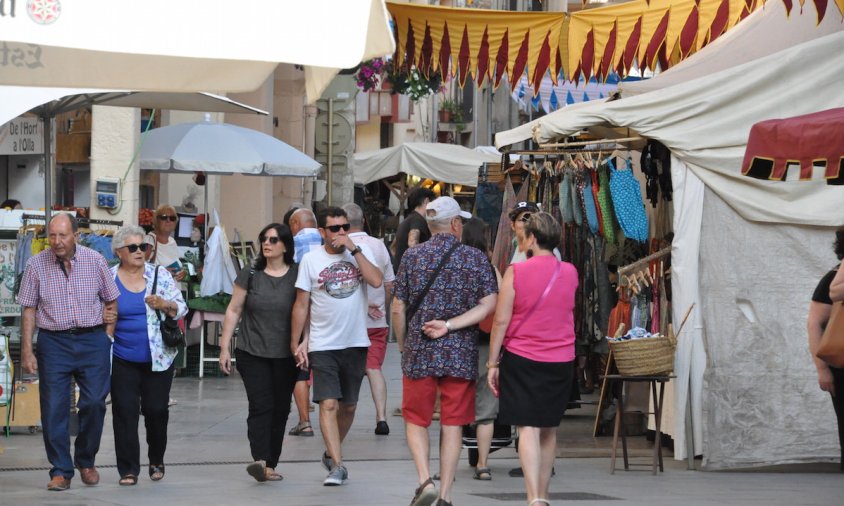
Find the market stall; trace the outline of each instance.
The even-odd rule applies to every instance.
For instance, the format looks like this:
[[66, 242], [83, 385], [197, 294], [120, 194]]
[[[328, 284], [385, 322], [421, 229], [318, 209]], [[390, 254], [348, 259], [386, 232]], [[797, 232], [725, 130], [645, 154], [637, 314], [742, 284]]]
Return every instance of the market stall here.
[[[518, 130], [499, 134], [495, 140], [499, 146], [532, 137], [543, 143], [592, 127], [620, 127], [664, 144], [669, 149], [674, 206], [672, 264], [673, 319], [694, 301], [698, 307], [680, 341], [675, 361], [674, 420], [675, 458], [684, 459], [686, 439], [693, 434], [694, 454], [703, 454], [708, 469], [807, 461], [837, 454], [830, 413], [824, 412], [822, 396], [812, 381], [814, 374], [804, 340], [805, 305], [814, 283], [830, 262], [830, 228], [844, 223], [841, 207], [844, 188], [827, 184], [822, 178], [801, 182], [763, 181], [741, 175], [741, 162], [751, 126], [761, 120], [810, 113], [844, 105], [844, 97], [838, 92], [844, 65], [844, 27], [831, 4], [825, 18], [810, 9], [789, 14], [780, 2], [770, 2], [764, 10], [752, 14], [733, 33], [741, 48], [726, 40], [708, 47], [648, 84], [653, 91], [615, 101], [565, 108]], [[673, 83], [672, 74], [702, 61], [691, 79]], [[753, 44], [755, 59], [744, 61], [726, 56], [740, 53], [745, 44]], [[683, 415], [690, 395], [692, 429], [687, 431]], [[772, 40], [777, 38], [797, 43], [784, 47]], [[660, 87], [659, 79], [669, 80], [669, 85]]]

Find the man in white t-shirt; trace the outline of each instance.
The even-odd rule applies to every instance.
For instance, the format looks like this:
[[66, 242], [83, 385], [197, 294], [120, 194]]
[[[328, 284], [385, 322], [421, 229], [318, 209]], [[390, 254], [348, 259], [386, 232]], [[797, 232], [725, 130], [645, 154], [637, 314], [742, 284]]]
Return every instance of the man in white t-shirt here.
[[356, 204], [347, 204], [342, 207], [346, 212], [351, 227], [349, 236], [355, 244], [368, 246], [373, 252], [375, 264], [383, 274], [383, 288], [368, 289], [368, 306], [367, 331], [371, 344], [368, 350], [366, 362], [366, 373], [376, 410], [376, 426], [374, 431], [375, 435], [389, 435], [389, 427], [386, 420], [386, 382], [381, 369], [385, 359], [389, 329], [386, 317], [387, 312], [386, 303], [391, 297], [392, 285], [395, 277], [389, 252], [383, 241], [369, 235], [363, 231], [364, 223], [363, 210]]
[[[382, 286], [382, 273], [372, 262], [373, 254], [367, 246], [356, 246], [347, 234], [351, 226], [344, 210], [336, 207], [322, 209], [317, 217], [318, 229], [323, 238], [323, 247], [313, 250], [302, 258], [296, 283], [297, 297], [293, 307], [291, 345], [298, 366], [303, 369], [310, 366], [313, 373], [313, 400], [320, 405], [320, 426], [326, 447], [321, 463], [330, 471], [324, 482], [325, 486], [341, 485], [349, 476], [342, 460], [341, 445], [353, 422], [360, 388], [365, 370], [367, 350], [370, 344], [366, 326], [368, 307], [366, 284], [376, 289]], [[310, 320], [309, 331], [302, 339], [305, 322]]]

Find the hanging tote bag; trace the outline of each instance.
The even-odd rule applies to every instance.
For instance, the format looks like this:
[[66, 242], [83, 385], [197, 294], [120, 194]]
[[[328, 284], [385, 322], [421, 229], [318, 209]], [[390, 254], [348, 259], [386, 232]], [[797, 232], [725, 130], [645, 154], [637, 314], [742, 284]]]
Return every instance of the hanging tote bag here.
[[833, 302], [830, 317], [826, 326], [817, 351], [816, 356], [831, 366], [838, 368], [844, 368], [844, 301]]
[[[184, 332], [179, 326], [178, 321], [167, 316], [162, 320], [160, 311], [156, 310], [156, 314], [158, 319], [163, 343], [165, 346], [173, 348], [186, 345]], [[158, 273], [160, 266], [156, 266], [152, 291], [151, 294], [156, 294]]]
[[609, 189], [609, 176], [607, 167], [601, 167], [598, 169], [599, 189], [597, 199], [598, 205], [601, 212], [602, 228], [605, 239], [609, 243], [617, 243], [616, 233], [615, 214], [613, 207]]
[[594, 235], [598, 233], [599, 229], [599, 224], [592, 187], [591, 176], [588, 171], [584, 171], [581, 175], [583, 181], [581, 195], [584, 211], [590, 231]]
[[610, 190], [616, 216], [619, 224], [626, 237], [641, 243], [648, 241], [649, 228], [648, 220], [641, 194], [640, 186], [631, 169], [629, 159], [625, 170], [616, 170], [611, 158], [610, 158], [607, 163], [610, 167]]

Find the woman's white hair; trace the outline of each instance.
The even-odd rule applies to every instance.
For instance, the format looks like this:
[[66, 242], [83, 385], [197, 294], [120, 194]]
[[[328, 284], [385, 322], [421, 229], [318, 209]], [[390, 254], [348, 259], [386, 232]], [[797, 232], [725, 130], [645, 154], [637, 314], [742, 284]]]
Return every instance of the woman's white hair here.
[[126, 245], [126, 241], [129, 237], [138, 236], [143, 239], [146, 233], [140, 226], [134, 225], [125, 225], [118, 230], [112, 237], [112, 250], [115, 252]]

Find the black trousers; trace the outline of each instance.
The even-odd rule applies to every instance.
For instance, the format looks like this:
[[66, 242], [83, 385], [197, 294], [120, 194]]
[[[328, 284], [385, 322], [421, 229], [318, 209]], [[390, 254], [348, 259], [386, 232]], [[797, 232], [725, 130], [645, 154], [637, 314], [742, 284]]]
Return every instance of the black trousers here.
[[844, 471], [844, 368], [839, 368], [829, 367], [833, 374], [834, 383], [836, 395], [831, 396], [837, 420], [840, 447], [841, 451], [840, 469]]
[[144, 414], [149, 463], [154, 465], [163, 464], [167, 441], [167, 429], [169, 418], [169, 396], [173, 378], [173, 365], [165, 371], [153, 372], [151, 362], [139, 363], [126, 361], [115, 356], [112, 361], [111, 393], [114, 437], [118, 472], [121, 477], [130, 474], [138, 476], [140, 471], [140, 451], [138, 433], [139, 414]]
[[266, 466], [273, 469], [277, 466], [280, 455], [293, 392], [299, 370], [293, 357], [283, 358], [266, 358], [253, 355], [236, 348], [235, 353], [237, 369], [242, 378], [248, 399], [248, 412], [247, 423], [248, 437], [253, 460], [266, 460]]

